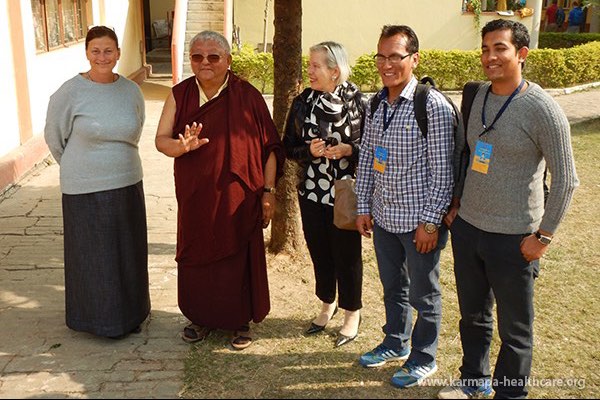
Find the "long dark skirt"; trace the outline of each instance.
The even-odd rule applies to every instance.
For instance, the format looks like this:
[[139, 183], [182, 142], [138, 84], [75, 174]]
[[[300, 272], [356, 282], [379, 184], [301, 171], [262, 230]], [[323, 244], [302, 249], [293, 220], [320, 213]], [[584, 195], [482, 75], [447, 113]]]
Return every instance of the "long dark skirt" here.
[[134, 185], [118, 189], [79, 195], [62, 195], [64, 232], [65, 295], [66, 299], [66, 325], [73, 330], [87, 332], [100, 336], [119, 336], [130, 332], [146, 319], [150, 310], [148, 263], [147, 229], [143, 185], [141, 181]]
[[248, 246], [241, 249], [236, 253], [225, 258], [205, 265], [188, 265], [178, 264], [178, 305], [184, 316], [195, 324], [215, 329], [236, 330], [251, 321], [258, 323], [264, 320], [270, 309], [269, 289], [262, 228], [258, 224], [258, 229], [249, 237]]

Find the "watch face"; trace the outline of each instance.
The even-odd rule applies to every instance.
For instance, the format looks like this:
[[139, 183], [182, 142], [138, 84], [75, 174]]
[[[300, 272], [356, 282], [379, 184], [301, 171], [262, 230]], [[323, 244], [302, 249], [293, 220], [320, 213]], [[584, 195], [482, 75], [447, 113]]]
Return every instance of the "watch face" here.
[[425, 231], [430, 234], [432, 234], [436, 232], [438, 228], [435, 224], [431, 223], [425, 223], [424, 226]]

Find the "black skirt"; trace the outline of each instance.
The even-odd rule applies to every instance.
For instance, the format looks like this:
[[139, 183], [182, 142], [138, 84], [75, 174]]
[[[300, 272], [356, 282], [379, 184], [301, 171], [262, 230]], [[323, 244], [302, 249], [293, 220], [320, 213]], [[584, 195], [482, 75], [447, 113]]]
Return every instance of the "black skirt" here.
[[143, 185], [141, 181], [134, 185], [123, 188], [87, 194], [62, 196], [64, 232], [64, 245], [66, 324], [71, 329], [109, 337], [122, 335], [130, 332], [146, 319], [150, 311], [150, 298], [149, 291], [147, 229]]

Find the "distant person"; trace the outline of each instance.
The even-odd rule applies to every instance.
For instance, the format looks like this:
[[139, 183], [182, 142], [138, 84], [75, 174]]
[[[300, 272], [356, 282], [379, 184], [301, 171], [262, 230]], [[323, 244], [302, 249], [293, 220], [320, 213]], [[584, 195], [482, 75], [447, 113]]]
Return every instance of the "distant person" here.
[[563, 30], [566, 17], [564, 9], [561, 4], [557, 10], [555, 15], [557, 28], [557, 31], [560, 32]]
[[[362, 304], [362, 289], [363, 267], [361, 256], [361, 236], [357, 231], [340, 229], [333, 224], [333, 208], [335, 196], [334, 182], [338, 179], [355, 178], [362, 124], [365, 111], [364, 97], [355, 85], [346, 81], [351, 72], [346, 52], [340, 44], [333, 42], [323, 42], [311, 47], [308, 68], [310, 86], [294, 99], [286, 123], [284, 141], [288, 158], [295, 160], [300, 166], [300, 177], [298, 187], [298, 196], [305, 239], [313, 262], [316, 282], [316, 295], [322, 302], [320, 314], [312, 322], [306, 333], [313, 334], [323, 331], [339, 307], [345, 310], [344, 322], [336, 340], [336, 348], [357, 338]], [[339, 290], [339, 299], [336, 304], [336, 290]]]
[[138, 333], [150, 310], [146, 213], [142, 177], [142, 166], [138, 148], [145, 117], [144, 99], [138, 85], [113, 71], [120, 56], [117, 36], [113, 30], [104, 26], [97, 26], [88, 30], [85, 41], [86, 54], [91, 70], [79, 74], [64, 83], [50, 98], [45, 129], [45, 138], [52, 155], [60, 166], [60, 177], [64, 231], [64, 256], [66, 311], [66, 323], [69, 328], [107, 337], [120, 338], [132, 332]]
[[[374, 113], [366, 118], [359, 157], [356, 189], [358, 204], [357, 228], [363, 236], [370, 237], [372, 232], [380, 279], [382, 284], [385, 313], [384, 337], [380, 345], [360, 356], [359, 363], [365, 367], [378, 367], [395, 360], [406, 360], [390, 381], [396, 387], [405, 388], [417, 385], [437, 371], [436, 359], [441, 321], [442, 302], [439, 278], [441, 249], [446, 245], [448, 232], [441, 223], [450, 203], [453, 187], [452, 157], [454, 146], [454, 116], [452, 107], [442, 94], [434, 90], [429, 91], [426, 101], [428, 124], [427, 138], [421, 131], [415, 117], [415, 95], [418, 82], [413, 73], [419, 62], [419, 42], [416, 34], [410, 27], [403, 25], [385, 25], [378, 40], [375, 62], [384, 87], [377, 95], [380, 102]], [[416, 322], [412, 324], [413, 310], [416, 310]]]
[[224, 36], [214, 31], [202, 31], [190, 40], [189, 53], [193, 75], [175, 86], [165, 102], [156, 135], [156, 148], [174, 160], [175, 191], [178, 207], [177, 247], [176, 256], [178, 275], [178, 304], [182, 312], [190, 321], [181, 334], [185, 342], [201, 342], [214, 328], [234, 331], [230, 345], [237, 350], [246, 349], [253, 341], [250, 322], [260, 323], [270, 311], [270, 304], [263, 231], [269, 224], [275, 209], [275, 188], [277, 177], [281, 175], [285, 156], [283, 146], [263, 97], [251, 84], [239, 78], [229, 70], [232, 61], [230, 45]]
[[574, 1], [572, 10], [569, 12], [568, 21], [568, 25], [567, 32], [572, 33], [581, 33], [582, 27], [584, 20], [584, 13], [582, 8], [580, 4], [576, 1]]
[[552, 4], [546, 9], [546, 14], [545, 12], [546, 20], [545, 31], [548, 32], [555, 32], [558, 30], [558, 26], [556, 20], [556, 16], [558, 9], [558, 0], [553, 0]]
[[[570, 127], [564, 112], [551, 96], [538, 85], [523, 78], [522, 69], [528, 55], [530, 38], [526, 27], [519, 22], [497, 19], [487, 23], [482, 30], [482, 47], [481, 62], [484, 73], [490, 81], [480, 88], [474, 100], [469, 118], [467, 143], [471, 155], [465, 180], [457, 183], [456, 197], [444, 222], [450, 226], [458, 300], [461, 316], [459, 327], [463, 353], [459, 384], [444, 388], [439, 394], [440, 398], [456, 399], [489, 396], [495, 389], [495, 398], [508, 399], [527, 397], [533, 355], [534, 283], [539, 271], [539, 260], [549, 248], [554, 234], [566, 212], [578, 183], [570, 138]], [[501, 344], [493, 373], [490, 369], [490, 350], [494, 326], [494, 301]], [[543, 176], [546, 165], [551, 176], [551, 184], [546, 206], [544, 202]], [[457, 150], [462, 149], [466, 143], [457, 143]]]

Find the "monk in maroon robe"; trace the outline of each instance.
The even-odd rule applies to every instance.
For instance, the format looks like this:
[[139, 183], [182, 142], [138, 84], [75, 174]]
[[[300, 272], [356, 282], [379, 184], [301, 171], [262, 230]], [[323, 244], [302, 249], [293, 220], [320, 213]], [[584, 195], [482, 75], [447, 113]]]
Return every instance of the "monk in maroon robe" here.
[[194, 75], [175, 86], [165, 103], [156, 135], [156, 149], [175, 159], [174, 166], [175, 186], [178, 209], [177, 247], [176, 260], [178, 264], [178, 301], [181, 312], [192, 322], [184, 330], [182, 338], [189, 342], [201, 341], [213, 329], [234, 330], [233, 347], [239, 349], [247, 347], [252, 341], [249, 332], [249, 321], [261, 322], [269, 312], [270, 307], [265, 255], [262, 229], [267, 226], [274, 213], [276, 179], [281, 176], [284, 158], [284, 150], [262, 95], [251, 85], [228, 70], [231, 62], [230, 48], [225, 38], [216, 32], [204, 31], [194, 37], [190, 44], [191, 65]]

